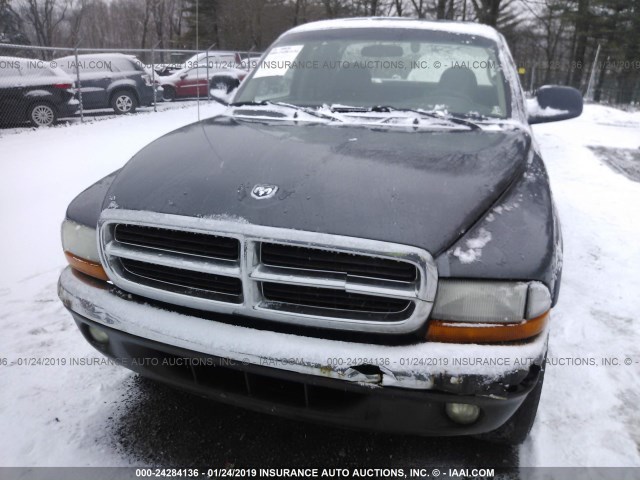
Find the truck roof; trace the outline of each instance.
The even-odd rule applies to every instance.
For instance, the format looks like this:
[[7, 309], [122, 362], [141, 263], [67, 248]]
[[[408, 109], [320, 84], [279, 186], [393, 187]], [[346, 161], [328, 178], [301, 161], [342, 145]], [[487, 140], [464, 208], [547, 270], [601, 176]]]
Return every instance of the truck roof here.
[[362, 18], [353, 18], [326, 20], [309, 23], [298, 26], [288, 31], [287, 33], [294, 33], [323, 30], [327, 29], [368, 28], [395, 28], [420, 29], [456, 33], [456, 34], [480, 36], [486, 38], [499, 42], [500, 38], [500, 34], [493, 28], [487, 25], [471, 22], [441, 21], [433, 21], [420, 19], [384, 17], [364, 17]]

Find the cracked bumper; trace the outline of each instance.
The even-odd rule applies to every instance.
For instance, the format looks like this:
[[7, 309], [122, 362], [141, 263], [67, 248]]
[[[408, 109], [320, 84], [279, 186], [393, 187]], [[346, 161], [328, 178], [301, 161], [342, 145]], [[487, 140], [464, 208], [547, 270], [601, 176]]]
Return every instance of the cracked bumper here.
[[[515, 412], [538, 381], [539, 366], [546, 351], [546, 331], [529, 344], [492, 346], [428, 343], [394, 346], [361, 344], [252, 329], [174, 312], [133, 297], [109, 284], [98, 281], [67, 268], [60, 277], [58, 291], [60, 298], [73, 315], [85, 338], [98, 350], [129, 368], [142, 374], [187, 390], [222, 401], [278, 415], [370, 429], [427, 435], [461, 435], [487, 432], [499, 427]], [[457, 425], [445, 416], [445, 405], [448, 401], [477, 404], [483, 413], [473, 425]], [[111, 337], [106, 345], [95, 342], [87, 332], [90, 325], [103, 327]]]

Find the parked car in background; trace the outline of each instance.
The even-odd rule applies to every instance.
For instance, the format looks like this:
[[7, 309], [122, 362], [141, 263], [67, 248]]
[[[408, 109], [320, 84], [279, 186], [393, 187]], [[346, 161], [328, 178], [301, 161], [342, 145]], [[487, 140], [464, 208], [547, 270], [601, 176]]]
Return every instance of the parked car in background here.
[[[154, 87], [151, 74], [135, 56], [113, 53], [104, 54], [85, 54], [76, 56], [67, 56], [57, 60], [59, 67], [74, 77], [79, 70], [81, 98], [83, 109], [93, 109], [112, 108], [118, 114], [134, 113], [138, 106], [149, 106], [154, 104]], [[157, 89], [155, 98], [162, 99], [161, 90]]]
[[242, 59], [241, 63], [241, 67], [246, 70], [253, 70], [258, 64], [259, 60], [262, 56], [262, 52], [248, 52], [241, 55]]
[[167, 76], [172, 75], [180, 70], [188, 69], [196, 67], [206, 67], [207, 63], [210, 69], [222, 70], [226, 69], [243, 68], [243, 62], [248, 58], [248, 54], [232, 51], [205, 51], [192, 56], [183, 62], [166, 64], [159, 64], [155, 66], [156, 73], [161, 76]]
[[166, 101], [171, 101], [177, 98], [198, 97], [207, 97], [209, 89], [230, 91], [236, 88], [239, 84], [249, 73], [245, 70], [237, 67], [220, 69], [201, 67], [193, 67], [180, 70], [171, 75], [158, 78], [163, 90], [163, 99]]
[[74, 83], [73, 79], [59, 68], [51, 67], [50, 63], [41, 60], [12, 57], [0, 57], [0, 123], [16, 123], [29, 122], [36, 127], [51, 125], [59, 118], [74, 115], [79, 107], [79, 103], [75, 96]]

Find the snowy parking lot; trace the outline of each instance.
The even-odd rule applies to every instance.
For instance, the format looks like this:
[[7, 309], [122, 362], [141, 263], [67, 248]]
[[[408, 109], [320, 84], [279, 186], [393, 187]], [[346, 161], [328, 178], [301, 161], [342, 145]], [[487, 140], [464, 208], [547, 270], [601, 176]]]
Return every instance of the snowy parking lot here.
[[[83, 339], [56, 295], [57, 277], [66, 263], [61, 250], [59, 229], [67, 204], [83, 189], [124, 164], [135, 152], [158, 136], [198, 119], [192, 101], [124, 117], [105, 116], [88, 122], [41, 129], [0, 129], [0, 217], [2, 221], [0, 276], [0, 430], [0, 466], [93, 466], [165, 464], [183, 467], [200, 463], [242, 466], [252, 463], [281, 466], [380, 463], [388, 465], [470, 465], [481, 461], [483, 466], [640, 466], [640, 299], [640, 183], [626, 172], [640, 169], [640, 114], [589, 104], [579, 119], [533, 127], [549, 172], [563, 227], [565, 257], [562, 289], [558, 306], [553, 313], [548, 367], [537, 422], [526, 444], [514, 449], [484, 445], [467, 439], [427, 439], [348, 432], [272, 418], [205, 401], [137, 378], [131, 371], [102, 363], [102, 357]], [[200, 105], [202, 118], [213, 115], [223, 107], [213, 103]], [[625, 168], [616, 168], [616, 159], [623, 155]]]

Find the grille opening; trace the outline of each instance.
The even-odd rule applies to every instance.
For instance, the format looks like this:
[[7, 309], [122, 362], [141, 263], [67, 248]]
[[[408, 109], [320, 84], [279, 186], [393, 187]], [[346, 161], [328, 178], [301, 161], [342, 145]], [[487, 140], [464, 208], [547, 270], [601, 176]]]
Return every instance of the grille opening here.
[[360, 364], [362, 365], [353, 366], [352, 368], [357, 371], [366, 375], [382, 375], [382, 372], [379, 366], [370, 364]]
[[122, 345], [127, 354], [139, 364], [142, 372], [176, 380], [186, 385], [195, 384], [208, 387], [215, 391], [251, 397], [276, 405], [285, 405], [329, 412], [352, 406], [365, 399], [367, 393], [352, 391], [345, 388], [332, 388], [294, 380], [282, 379], [259, 373], [250, 373], [227, 366], [234, 362], [220, 357], [196, 356], [188, 354], [182, 356], [134, 343], [124, 341]]
[[120, 261], [125, 271], [132, 275], [145, 280], [148, 285], [163, 289], [186, 294], [205, 297], [209, 294], [224, 295], [226, 300], [238, 303], [242, 302], [242, 283], [240, 279], [232, 277], [192, 271], [121, 258]]
[[273, 266], [344, 273], [351, 275], [407, 282], [414, 282], [418, 276], [417, 268], [412, 264], [405, 262], [382, 258], [295, 246], [269, 243], [261, 243], [261, 259], [264, 264]]
[[221, 359], [220, 364], [210, 365], [194, 366], [195, 383], [218, 390], [239, 395], [248, 396], [276, 404], [311, 408], [319, 410], [330, 410], [339, 407], [346, 407], [356, 404], [363, 398], [363, 394], [340, 389], [335, 389], [253, 373], [247, 373], [224, 366], [225, 360]]
[[269, 401], [283, 405], [306, 406], [304, 387], [303, 383], [269, 377], [267, 376], [248, 373], [247, 376], [250, 392], [250, 396]]
[[196, 383], [231, 393], [235, 393], [247, 395], [247, 385], [244, 372], [220, 365], [198, 365], [194, 367], [194, 372]]
[[358, 404], [363, 399], [364, 395], [360, 393], [344, 390], [332, 389], [324, 387], [312, 385], [308, 385], [307, 390], [309, 407], [318, 410], [331, 410], [336, 408], [336, 406], [347, 407]]
[[361, 312], [384, 313], [398, 313], [409, 309], [413, 305], [411, 301], [399, 299], [348, 293], [340, 290], [310, 287], [306, 287], [266, 282], [262, 283], [263, 294], [266, 300], [297, 305], [321, 308]]
[[240, 245], [237, 239], [187, 231], [181, 231], [161, 228], [124, 224], [117, 224], [114, 230], [114, 237], [117, 242], [141, 247], [157, 249], [210, 258], [229, 260], [239, 260]]

